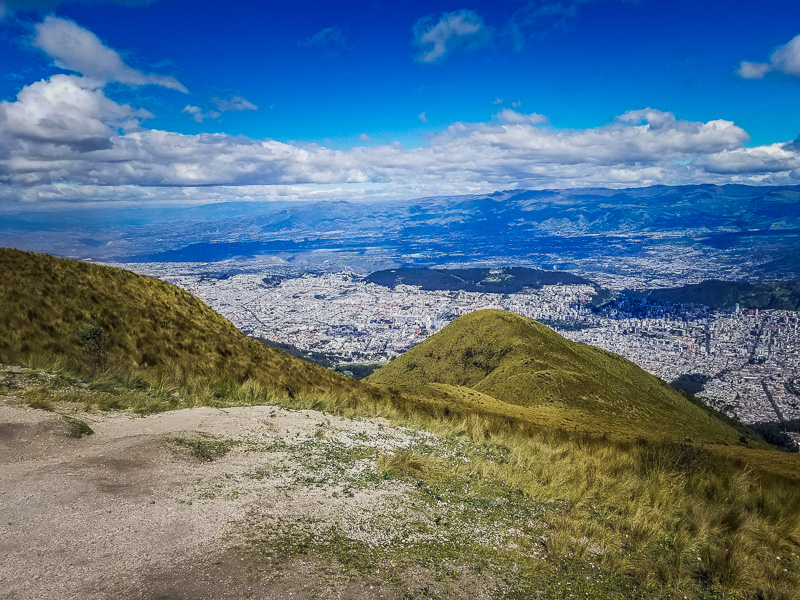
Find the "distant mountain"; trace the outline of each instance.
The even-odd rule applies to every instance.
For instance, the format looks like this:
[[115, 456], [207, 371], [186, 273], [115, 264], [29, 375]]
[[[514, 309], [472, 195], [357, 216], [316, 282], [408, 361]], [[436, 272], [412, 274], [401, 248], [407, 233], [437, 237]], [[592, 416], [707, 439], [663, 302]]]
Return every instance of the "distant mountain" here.
[[653, 302], [673, 304], [700, 304], [717, 309], [727, 309], [739, 304], [741, 308], [756, 309], [800, 310], [800, 282], [767, 282], [751, 283], [744, 281], [731, 281], [707, 280], [700, 283], [671, 288], [648, 290], [633, 293], [632, 295]]
[[655, 436], [692, 439], [696, 441], [738, 443], [745, 430], [734, 426], [726, 418], [690, 401], [685, 395], [622, 357], [590, 346], [569, 341], [547, 327], [531, 319], [501, 310], [481, 310], [458, 318], [445, 328], [368, 377], [365, 381], [389, 386], [407, 394], [439, 395], [449, 403], [473, 403], [474, 410], [506, 414], [510, 417], [562, 429], [579, 429], [616, 436]]
[[595, 285], [590, 280], [570, 273], [517, 267], [504, 268], [440, 269], [404, 268], [376, 271], [365, 278], [365, 281], [392, 288], [402, 284], [419, 287], [424, 290], [454, 290], [494, 293], [517, 293], [527, 288], [538, 289], [546, 285]]
[[670, 187], [660, 186], [633, 189], [511, 190], [484, 194], [373, 202], [336, 201], [316, 202], [235, 202], [177, 209], [126, 209], [118, 212], [70, 211], [56, 215], [31, 212], [3, 216], [0, 237], [15, 246], [101, 260], [138, 261], [212, 261], [238, 257], [277, 256], [289, 263], [358, 266], [370, 271], [391, 266], [433, 267], [453, 263], [478, 263], [535, 266], [563, 263], [582, 264], [587, 258], [598, 259], [603, 268], [613, 270], [633, 257], [674, 253], [676, 247], [714, 255], [715, 263], [734, 271], [744, 261], [760, 265], [758, 272], [748, 266], [748, 273], [778, 277], [800, 273], [800, 186], [695, 185]]

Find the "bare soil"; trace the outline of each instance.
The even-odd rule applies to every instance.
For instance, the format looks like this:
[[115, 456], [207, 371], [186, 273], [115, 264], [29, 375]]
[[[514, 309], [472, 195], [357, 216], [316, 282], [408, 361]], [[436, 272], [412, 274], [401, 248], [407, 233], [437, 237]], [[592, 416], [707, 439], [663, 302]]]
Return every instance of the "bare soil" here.
[[[16, 397], [0, 396], [0, 596], [4, 600], [38, 599], [66, 600], [112, 598], [161, 599], [250, 598], [397, 598], [426, 586], [424, 579], [405, 585], [391, 585], [370, 576], [355, 576], [344, 568], [309, 557], [256, 559], [246, 551], [243, 523], [280, 523], [287, 519], [322, 518], [355, 523], [364, 513], [379, 514], [384, 503], [402, 501], [406, 484], [391, 481], [377, 489], [349, 491], [344, 495], [336, 482], [296, 487], [299, 466], [292, 464], [285, 448], [306, 440], [336, 437], [345, 446], [357, 437], [376, 447], [392, 448], [406, 443], [412, 434], [376, 420], [347, 420], [312, 411], [291, 411], [267, 406], [222, 409], [198, 408], [140, 417], [117, 413], [69, 413], [87, 422], [96, 434], [78, 439], [70, 437], [71, 428], [60, 413], [28, 408]], [[213, 461], [199, 459], [170, 440], [206, 434], [210, 439], [233, 440], [229, 453]]]

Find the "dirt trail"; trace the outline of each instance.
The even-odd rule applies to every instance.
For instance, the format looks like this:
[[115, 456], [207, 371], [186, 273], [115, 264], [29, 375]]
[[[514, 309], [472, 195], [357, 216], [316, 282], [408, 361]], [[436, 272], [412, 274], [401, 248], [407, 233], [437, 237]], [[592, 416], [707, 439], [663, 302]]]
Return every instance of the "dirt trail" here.
[[[356, 521], [363, 512], [379, 512], [382, 503], [406, 493], [400, 482], [376, 490], [338, 494], [334, 483], [298, 490], [286, 484], [296, 473], [285, 448], [303, 440], [334, 439], [344, 448], [355, 438], [368, 440], [373, 447], [391, 449], [420, 434], [386, 426], [381, 420], [346, 420], [312, 411], [291, 411], [267, 406], [223, 409], [195, 408], [139, 418], [117, 413], [93, 413], [76, 415], [90, 424], [96, 434], [79, 439], [69, 437], [70, 427], [59, 414], [27, 408], [11, 397], [0, 397], [0, 596], [4, 600], [36, 599], [163, 598], [315, 598], [310, 571], [317, 568], [297, 559], [272, 565], [277, 571], [265, 579], [245, 553], [235, 550], [242, 542], [240, 523], [253, 517], [278, 523], [283, 517], [324, 516]], [[236, 441], [229, 454], [211, 462], [199, 460], [168, 441], [174, 437], [197, 435], [197, 431]], [[331, 571], [330, 598], [395, 597], [391, 589], [364, 581], [356, 583]]]

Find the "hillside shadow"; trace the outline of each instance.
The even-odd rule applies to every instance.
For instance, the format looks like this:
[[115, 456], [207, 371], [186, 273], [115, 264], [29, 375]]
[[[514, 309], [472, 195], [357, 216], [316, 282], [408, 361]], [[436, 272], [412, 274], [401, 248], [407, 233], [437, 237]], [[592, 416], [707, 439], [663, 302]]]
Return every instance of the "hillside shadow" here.
[[670, 382], [670, 385], [689, 394], [697, 394], [701, 392], [705, 389], [705, 385], [713, 378], [710, 375], [702, 373], [685, 373]]
[[776, 421], [755, 423], [748, 426], [756, 432], [767, 442], [782, 449], [794, 452], [799, 452], [798, 448], [786, 432], [796, 432], [800, 433], [800, 418], [787, 420], [783, 423]]

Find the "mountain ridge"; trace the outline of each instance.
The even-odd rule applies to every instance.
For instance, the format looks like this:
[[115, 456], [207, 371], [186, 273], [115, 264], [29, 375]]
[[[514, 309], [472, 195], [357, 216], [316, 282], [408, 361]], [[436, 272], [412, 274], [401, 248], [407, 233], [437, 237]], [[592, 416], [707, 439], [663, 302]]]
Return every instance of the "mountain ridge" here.
[[[171, 376], [217, 377], [240, 382], [253, 378], [286, 393], [295, 394], [305, 390], [351, 391], [357, 387], [353, 381], [322, 367], [291, 357], [287, 353], [270, 348], [242, 334], [233, 325], [194, 296], [171, 284], [121, 269], [0, 247], [0, 307], [0, 332], [0, 362], [19, 363], [38, 356], [66, 362], [83, 371], [95, 371], [97, 367], [159, 372]], [[90, 357], [78, 335], [92, 328], [102, 345]]]

